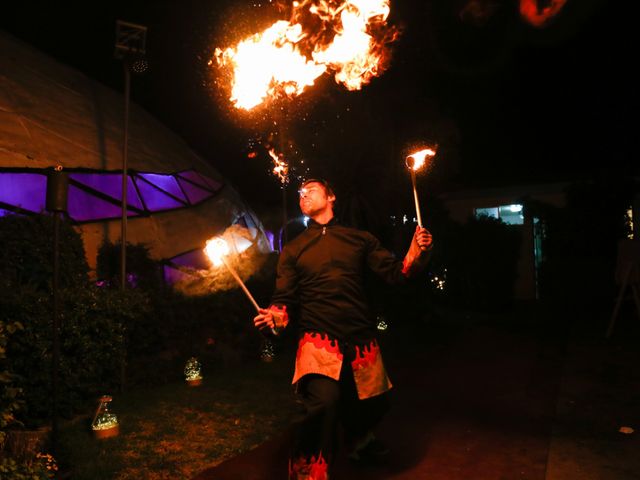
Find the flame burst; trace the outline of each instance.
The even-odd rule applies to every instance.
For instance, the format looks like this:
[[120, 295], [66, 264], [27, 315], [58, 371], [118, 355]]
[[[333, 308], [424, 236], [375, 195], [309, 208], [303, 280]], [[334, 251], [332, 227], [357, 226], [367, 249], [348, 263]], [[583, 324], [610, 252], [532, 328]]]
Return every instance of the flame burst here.
[[407, 166], [410, 170], [417, 171], [424, 167], [426, 163], [428, 157], [430, 159], [437, 154], [435, 150], [431, 148], [427, 148], [414, 153], [407, 156], [406, 159]]
[[207, 240], [205, 248], [205, 252], [208, 257], [214, 266], [221, 266], [223, 263], [222, 257], [229, 254], [229, 248], [225, 240], [219, 237]]
[[291, 20], [279, 20], [265, 30], [241, 41], [236, 46], [215, 50], [215, 57], [218, 65], [232, 69], [231, 93], [230, 99], [237, 108], [249, 110], [263, 102], [268, 98], [290, 97], [299, 95], [319, 77], [327, 71], [335, 72], [335, 80], [350, 90], [357, 90], [384, 71], [388, 44], [397, 37], [397, 30], [385, 23], [390, 11], [389, 0], [304, 0], [293, 2]]
[[277, 176], [282, 184], [283, 185], [288, 184], [289, 176], [289, 167], [287, 163], [284, 159], [284, 155], [278, 153], [272, 148], [267, 151], [272, 158], [274, 163], [273, 174]]

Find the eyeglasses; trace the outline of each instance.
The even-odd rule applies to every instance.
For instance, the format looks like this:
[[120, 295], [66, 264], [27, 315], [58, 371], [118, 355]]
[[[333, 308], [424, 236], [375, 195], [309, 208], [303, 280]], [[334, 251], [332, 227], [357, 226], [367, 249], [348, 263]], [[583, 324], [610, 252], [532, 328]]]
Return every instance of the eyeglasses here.
[[304, 187], [299, 190], [298, 189], [298, 193], [301, 198], [313, 193], [320, 192], [322, 189], [318, 187], [314, 186], [312, 187]]
[[317, 186], [308, 187], [309, 184], [316, 183], [322, 185], [327, 193], [332, 193], [332, 188], [326, 180], [320, 179], [306, 179], [301, 186], [298, 192], [301, 197], [307, 193], [310, 193], [321, 190], [321, 188]]

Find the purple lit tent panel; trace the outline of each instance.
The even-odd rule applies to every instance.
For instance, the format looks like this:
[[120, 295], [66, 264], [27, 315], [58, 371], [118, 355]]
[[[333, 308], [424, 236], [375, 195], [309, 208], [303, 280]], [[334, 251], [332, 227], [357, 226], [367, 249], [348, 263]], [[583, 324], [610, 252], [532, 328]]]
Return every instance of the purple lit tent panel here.
[[178, 176], [188, 180], [191, 182], [208, 189], [211, 188], [210, 186], [204, 178], [194, 170], [190, 170], [177, 173]]
[[9, 215], [16, 213], [14, 212], [0, 208], [0, 217], [6, 216]]
[[184, 207], [185, 204], [176, 200], [152, 185], [151, 185], [143, 180], [136, 179], [136, 184], [143, 198], [147, 208], [152, 211], [166, 210]]
[[272, 250], [276, 251], [276, 247], [275, 236], [273, 232], [265, 229], [264, 233], [270, 245]]
[[223, 184], [204, 175], [200, 174], [198, 174], [208, 184], [209, 188], [210, 188], [216, 192], [222, 188]]
[[176, 283], [185, 279], [193, 278], [192, 276], [185, 272], [179, 270], [168, 265], [163, 265], [163, 272], [165, 283], [172, 285]]
[[46, 176], [42, 174], [22, 173], [9, 173], [0, 173], [0, 202], [11, 205], [33, 212], [39, 213], [45, 209], [46, 193], [46, 185], [47, 181]]
[[138, 176], [160, 188], [161, 189], [186, 203], [186, 199], [184, 194], [177, 182], [176, 178], [172, 175], [148, 173], [139, 173]]
[[164, 265], [163, 268], [164, 280], [169, 284], [175, 284], [175, 283], [193, 277], [187, 272], [175, 267], [186, 267], [194, 269], [209, 269], [211, 265], [203, 249], [198, 249], [175, 256], [168, 261], [173, 265]]
[[[116, 204], [111, 203], [94, 196], [75, 186], [70, 184], [69, 186], [68, 207], [68, 213], [71, 218], [76, 221], [84, 221], [97, 220], [111, 218], [117, 218], [121, 216], [121, 206]], [[138, 214], [128, 210], [128, 217], [135, 216]]]
[[[113, 198], [118, 201], [121, 201], [122, 187], [122, 174], [100, 173], [72, 173], [69, 178]], [[127, 177], [127, 204], [135, 208], [142, 210], [144, 208], [132, 181], [131, 177]]]
[[185, 266], [198, 269], [209, 269], [211, 265], [203, 249], [195, 250], [181, 254], [170, 259], [171, 262], [181, 266]]
[[200, 202], [212, 196], [214, 194], [208, 190], [200, 188], [189, 182], [179, 178], [178, 182], [179, 181], [188, 198], [190, 203], [195, 204]]
[[[176, 174], [134, 173], [128, 177], [127, 198], [129, 209], [128, 216], [139, 215], [130, 209], [150, 212], [176, 209], [199, 203], [213, 196], [216, 190], [222, 188], [222, 184], [200, 174], [193, 170], [189, 170]], [[76, 221], [95, 221], [121, 217], [122, 174], [118, 173], [106, 173], [76, 172], [69, 175], [69, 216]], [[0, 203], [7, 207], [0, 212], [4, 216], [12, 207], [35, 213], [45, 211], [47, 175], [42, 173], [0, 172]]]

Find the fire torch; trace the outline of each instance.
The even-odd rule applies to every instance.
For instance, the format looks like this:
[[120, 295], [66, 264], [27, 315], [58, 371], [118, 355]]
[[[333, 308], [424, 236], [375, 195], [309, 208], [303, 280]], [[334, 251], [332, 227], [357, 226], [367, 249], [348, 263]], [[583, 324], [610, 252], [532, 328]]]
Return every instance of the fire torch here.
[[432, 159], [436, 153], [435, 149], [427, 148], [408, 155], [405, 160], [406, 165], [410, 172], [417, 219], [418, 226], [423, 227], [419, 201], [416, 184], [416, 172], [422, 169], [426, 164], [428, 159]]
[[[230, 264], [225, 257], [229, 254], [229, 247], [224, 239], [219, 237], [208, 240], [205, 247], [205, 252], [214, 266], [224, 265], [229, 272], [234, 278], [254, 307], [257, 313], [260, 313], [260, 308], [255, 299], [246, 286], [234, 268]], [[271, 313], [273, 314], [275, 325], [271, 330], [274, 335], [278, 335], [278, 329], [283, 328], [284, 324], [283, 314], [272, 310]]]

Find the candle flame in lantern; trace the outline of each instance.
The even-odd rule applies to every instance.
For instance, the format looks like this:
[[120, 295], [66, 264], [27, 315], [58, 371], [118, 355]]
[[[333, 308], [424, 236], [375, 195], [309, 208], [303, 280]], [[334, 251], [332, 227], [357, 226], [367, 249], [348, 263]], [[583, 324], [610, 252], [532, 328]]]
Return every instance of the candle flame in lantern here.
[[435, 149], [427, 148], [414, 153], [407, 156], [406, 161], [407, 165], [410, 170], [417, 171], [425, 166], [427, 157], [432, 158], [436, 153]]
[[208, 257], [214, 266], [219, 266], [223, 264], [222, 257], [229, 253], [229, 248], [225, 240], [219, 238], [215, 238], [207, 240], [205, 247], [205, 252]]
[[385, 61], [388, 56], [387, 45], [397, 37], [397, 31], [385, 23], [390, 11], [389, 0], [306, 0], [292, 3], [292, 15], [289, 21], [279, 20], [261, 33], [257, 33], [239, 42], [236, 46], [215, 50], [217, 65], [231, 68], [232, 75], [230, 100], [238, 108], [249, 110], [260, 104], [268, 98], [291, 97], [299, 95], [319, 77], [327, 71], [335, 72], [335, 80], [350, 90], [357, 90], [383, 71]]
[[280, 180], [283, 185], [288, 182], [289, 167], [282, 154], [278, 154], [274, 149], [269, 149], [268, 152], [274, 162], [273, 174], [277, 176]]

